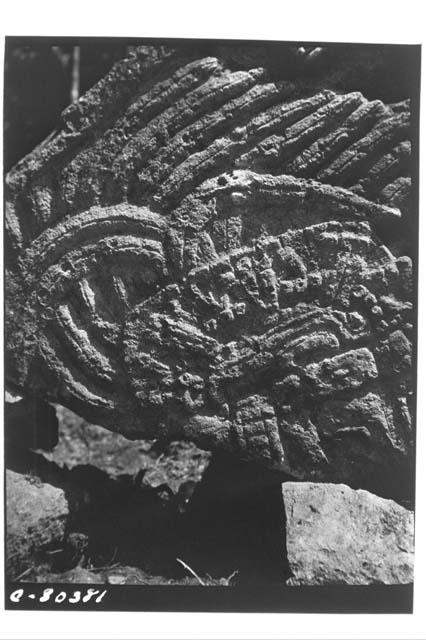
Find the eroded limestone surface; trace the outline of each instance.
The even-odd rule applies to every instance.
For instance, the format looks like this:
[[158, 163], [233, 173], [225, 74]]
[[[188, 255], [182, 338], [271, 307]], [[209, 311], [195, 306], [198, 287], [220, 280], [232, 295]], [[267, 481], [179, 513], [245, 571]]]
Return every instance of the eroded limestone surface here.
[[177, 52], [140, 48], [63, 114], [62, 127], [11, 171], [7, 179], [7, 379], [14, 391], [30, 392], [73, 409], [89, 420], [134, 438], [190, 439], [203, 448], [230, 451], [302, 479], [343, 481], [391, 495], [406, 494], [411, 458], [413, 300], [411, 259], [400, 253], [410, 211], [410, 118], [408, 102], [392, 107], [354, 92], [343, 96], [328, 90], [313, 94], [296, 83], [271, 81], [266, 68], [229, 70], [219, 58], [190, 59]]

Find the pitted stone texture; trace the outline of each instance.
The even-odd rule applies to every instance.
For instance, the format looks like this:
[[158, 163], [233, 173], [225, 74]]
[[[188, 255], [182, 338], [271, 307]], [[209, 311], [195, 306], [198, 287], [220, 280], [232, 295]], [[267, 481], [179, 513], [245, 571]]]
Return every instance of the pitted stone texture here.
[[[272, 81], [265, 67], [230, 71], [219, 58], [193, 60], [162, 50], [155, 57], [143, 49], [116, 65], [109, 75], [63, 114], [63, 128], [9, 172], [7, 183], [7, 374], [11, 388], [66, 405], [89, 420], [134, 438], [192, 439], [203, 448], [227, 450], [303, 479], [346, 481], [391, 495], [406, 492], [412, 452], [411, 420], [412, 389], [411, 350], [413, 329], [411, 260], [398, 254], [406, 223], [391, 199], [382, 198], [378, 192], [402, 194], [388, 186], [407, 177], [409, 112], [368, 101], [360, 94], [337, 95], [327, 90], [312, 95], [292, 83]], [[397, 474], [405, 479], [400, 488], [392, 481]]]
[[414, 554], [414, 514], [391, 500], [385, 500], [363, 490], [355, 491], [341, 484], [288, 483], [282, 485], [286, 517], [286, 537], [287, 555], [292, 576], [286, 583], [290, 585], [314, 585], [337, 584], [358, 585], [381, 584], [407, 584], [413, 582]]

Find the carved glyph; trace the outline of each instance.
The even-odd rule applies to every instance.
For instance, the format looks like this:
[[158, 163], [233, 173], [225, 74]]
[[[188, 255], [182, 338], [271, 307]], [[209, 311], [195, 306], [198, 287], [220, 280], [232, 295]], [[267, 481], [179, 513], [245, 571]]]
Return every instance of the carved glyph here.
[[218, 59], [186, 60], [166, 53], [146, 62], [143, 49], [115, 66], [109, 75], [63, 114], [63, 128], [11, 170], [7, 180], [7, 375], [10, 386], [68, 406], [92, 421], [132, 437], [186, 438], [212, 450], [225, 450], [304, 479], [351, 482], [374, 488], [410, 466], [412, 443], [412, 261], [401, 251], [406, 216], [410, 214], [410, 117], [407, 105], [397, 110], [356, 93], [338, 95], [328, 90], [312, 95], [288, 82], [271, 82], [265, 69], [230, 71]]

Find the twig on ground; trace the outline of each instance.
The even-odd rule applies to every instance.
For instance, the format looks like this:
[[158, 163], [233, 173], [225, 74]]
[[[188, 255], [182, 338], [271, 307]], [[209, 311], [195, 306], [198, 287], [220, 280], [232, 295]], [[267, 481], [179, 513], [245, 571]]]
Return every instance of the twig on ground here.
[[230, 586], [229, 585], [231, 581], [239, 572], [240, 571], [236, 570], [235, 571], [231, 573], [228, 577], [228, 578], [225, 579], [226, 585]]
[[195, 577], [202, 586], [206, 586], [202, 579], [198, 576], [194, 570], [185, 563], [185, 562], [178, 558], [176, 558], [177, 563], [178, 562], [188, 571]]
[[93, 572], [97, 572], [103, 570], [107, 570], [119, 567], [122, 566], [118, 562], [113, 564], [102, 566], [92, 566], [91, 568], [87, 568], [88, 571]]
[[32, 566], [28, 568], [19, 575], [16, 577], [14, 581], [18, 581], [30, 573], [34, 568], [33, 566]]

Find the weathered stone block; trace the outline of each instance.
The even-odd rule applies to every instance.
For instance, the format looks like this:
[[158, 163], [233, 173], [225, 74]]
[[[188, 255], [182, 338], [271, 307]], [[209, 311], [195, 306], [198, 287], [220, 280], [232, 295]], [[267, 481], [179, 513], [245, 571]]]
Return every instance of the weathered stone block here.
[[413, 582], [414, 554], [414, 514], [391, 500], [386, 500], [362, 490], [355, 491], [344, 485], [287, 482], [282, 485], [283, 497], [286, 515], [286, 542], [289, 567], [293, 575], [286, 583], [290, 585], [319, 585], [340, 583], [351, 585], [386, 584], [405, 584]]
[[63, 490], [42, 482], [37, 477], [23, 476], [7, 469], [6, 476], [6, 515], [7, 523], [6, 546], [6, 563], [9, 576], [16, 578], [20, 572], [30, 568], [32, 563], [43, 548], [53, 548], [57, 542], [58, 547], [62, 546], [64, 540], [69, 513], [69, 506]]

